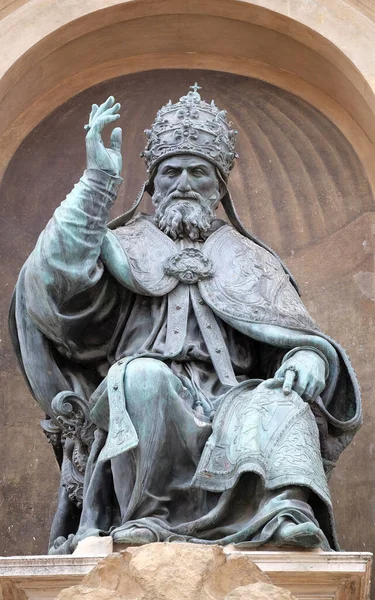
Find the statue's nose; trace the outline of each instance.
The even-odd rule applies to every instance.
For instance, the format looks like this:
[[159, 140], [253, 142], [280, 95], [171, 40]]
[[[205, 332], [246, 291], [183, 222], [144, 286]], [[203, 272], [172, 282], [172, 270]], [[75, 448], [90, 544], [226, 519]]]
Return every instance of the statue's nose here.
[[183, 170], [181, 174], [178, 183], [177, 187], [178, 191], [185, 192], [190, 191], [191, 189], [189, 178], [187, 171]]

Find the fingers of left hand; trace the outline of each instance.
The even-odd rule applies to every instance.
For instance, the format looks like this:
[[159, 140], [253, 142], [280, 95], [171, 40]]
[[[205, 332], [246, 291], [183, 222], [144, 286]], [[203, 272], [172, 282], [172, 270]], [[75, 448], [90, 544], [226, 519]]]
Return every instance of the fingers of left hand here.
[[296, 377], [296, 375], [295, 371], [290, 369], [286, 369], [285, 372], [283, 387], [283, 391], [285, 395], [289, 395], [290, 394], [294, 384]]
[[309, 403], [313, 403], [318, 395], [315, 386], [310, 385], [309, 387], [308, 385], [302, 396], [303, 400], [304, 400]]
[[307, 380], [300, 390], [296, 390], [299, 395], [306, 401], [310, 403], [314, 402], [319, 394], [324, 388], [324, 384], [319, 380], [314, 378], [311, 380]]

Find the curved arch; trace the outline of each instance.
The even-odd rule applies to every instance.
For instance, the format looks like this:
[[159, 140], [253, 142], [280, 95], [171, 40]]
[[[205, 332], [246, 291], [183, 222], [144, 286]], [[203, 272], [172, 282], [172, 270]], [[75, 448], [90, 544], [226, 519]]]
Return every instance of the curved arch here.
[[[200, 81], [202, 97], [209, 102], [213, 96], [218, 105], [227, 109], [229, 118], [239, 132], [237, 143], [239, 158], [230, 178], [230, 189], [240, 217], [257, 237], [265, 241], [281, 255], [296, 251], [331, 235], [373, 208], [373, 198], [362, 165], [344, 135], [319, 111], [291, 93], [255, 79], [221, 72], [179, 70], [157, 70], [122, 76], [88, 88], [62, 105], [33, 130], [17, 151], [1, 185], [0, 220], [19, 226], [27, 214], [27, 229], [44, 220], [75, 182], [77, 176], [85, 167], [84, 125], [91, 104], [113, 94], [122, 106], [120, 125], [124, 131], [123, 155], [124, 161], [124, 182], [113, 210], [113, 217], [129, 209], [145, 177], [143, 160], [139, 156], [145, 144], [144, 129], [150, 126], [158, 109], [170, 98], [173, 102], [185, 93], [192, 81]], [[152, 213], [151, 200], [146, 194], [142, 209]]]
[[[293, 92], [317, 107], [336, 123], [352, 143], [360, 157], [375, 190], [375, 176], [373, 172], [375, 129], [375, 84], [371, 79], [373, 40], [375, 24], [342, 0], [332, 0], [317, 8], [313, 1], [290, 0], [286, 3], [279, 0], [192, 0], [188, 3], [183, 0], [92, 0], [88, 3], [65, 0], [55, 3], [44, 0], [30, 0], [0, 23], [3, 52], [0, 61], [0, 93], [2, 112], [0, 127], [0, 177], [21, 140], [53, 109], [80, 91], [100, 81], [126, 73], [157, 68], [201, 68], [225, 71], [259, 78]], [[361, 32], [361, 45], [352, 43], [356, 32]], [[23, 31], [16, 45], [13, 41], [18, 31]]]

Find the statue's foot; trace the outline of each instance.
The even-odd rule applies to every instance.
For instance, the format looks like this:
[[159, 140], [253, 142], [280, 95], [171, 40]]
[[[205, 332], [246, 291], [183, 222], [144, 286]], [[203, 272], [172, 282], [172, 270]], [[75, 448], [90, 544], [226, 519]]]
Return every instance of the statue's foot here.
[[284, 545], [291, 546], [297, 546], [307, 548], [314, 548], [323, 547], [327, 544], [325, 536], [321, 529], [311, 522], [307, 522], [298, 525], [290, 523], [285, 523], [277, 534], [276, 546], [280, 546]]
[[113, 531], [112, 535], [114, 543], [119, 543], [133, 545], [142, 545], [157, 542], [157, 538], [155, 534], [149, 529], [144, 527], [131, 527], [124, 530]]
[[67, 539], [63, 536], [59, 536], [54, 542], [52, 546], [49, 548], [48, 553], [50, 555], [62, 555], [71, 554], [74, 549], [72, 543], [74, 536], [73, 534], [70, 534]]

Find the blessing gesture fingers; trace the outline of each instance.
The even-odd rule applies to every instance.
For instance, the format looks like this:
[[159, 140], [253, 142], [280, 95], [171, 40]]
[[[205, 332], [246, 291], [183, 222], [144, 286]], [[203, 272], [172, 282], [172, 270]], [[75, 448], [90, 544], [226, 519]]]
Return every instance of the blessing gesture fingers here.
[[119, 110], [120, 108], [120, 103], [116, 103], [114, 97], [110, 96], [106, 101], [99, 106], [93, 103], [89, 119], [89, 123], [84, 126], [88, 131], [86, 138], [87, 168], [98, 169], [108, 172], [110, 175], [119, 176], [122, 168], [122, 157], [121, 153], [122, 135], [122, 130], [119, 126], [113, 130], [111, 135], [109, 148], [105, 148], [102, 138], [101, 133], [104, 127], [120, 118]]

